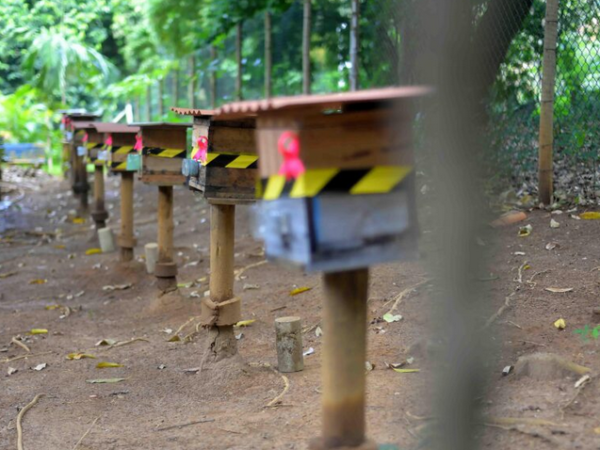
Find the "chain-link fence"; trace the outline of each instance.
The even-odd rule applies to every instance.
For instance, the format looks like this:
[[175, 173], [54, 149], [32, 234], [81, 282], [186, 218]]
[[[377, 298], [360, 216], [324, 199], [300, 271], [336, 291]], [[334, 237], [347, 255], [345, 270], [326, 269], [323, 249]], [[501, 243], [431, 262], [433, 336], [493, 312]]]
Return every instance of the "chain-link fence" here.
[[[600, 2], [596, 0], [559, 2], [559, 28], [556, 57], [556, 81], [554, 111], [554, 147], [556, 194], [560, 198], [578, 201], [585, 203], [596, 197], [600, 140], [600, 122], [597, 118], [600, 111]], [[529, 9], [517, 33], [513, 38], [503, 61], [489, 102], [491, 147], [496, 173], [504, 182], [507, 177], [512, 179], [514, 187], [531, 193], [535, 192], [537, 184], [537, 143], [538, 139], [544, 30], [545, 1], [536, 0], [530, 5], [525, 1], [521, 2]], [[508, 8], [518, 2], [510, 0], [498, 0]], [[514, 20], [514, 15], [506, 14], [505, 21]], [[498, 27], [505, 28], [507, 23], [497, 23]]]

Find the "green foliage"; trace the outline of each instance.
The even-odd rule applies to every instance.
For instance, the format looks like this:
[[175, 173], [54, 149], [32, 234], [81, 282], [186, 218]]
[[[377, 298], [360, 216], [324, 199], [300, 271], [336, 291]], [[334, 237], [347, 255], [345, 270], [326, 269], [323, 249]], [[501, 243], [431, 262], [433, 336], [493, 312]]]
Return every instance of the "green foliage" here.
[[578, 334], [584, 342], [587, 342], [589, 337], [591, 337], [594, 339], [598, 339], [599, 336], [600, 338], [600, 325], [596, 326], [592, 328], [587, 325], [585, 325], [583, 329], [576, 329], [573, 334]]
[[31, 78], [33, 85], [41, 90], [48, 98], [59, 93], [62, 101], [66, 107], [67, 95], [67, 88], [73, 84], [79, 87], [89, 83], [90, 88], [109, 78], [115, 69], [98, 51], [81, 43], [76, 36], [65, 28], [45, 29], [44, 27], [34, 39], [23, 61], [23, 66], [26, 72]]

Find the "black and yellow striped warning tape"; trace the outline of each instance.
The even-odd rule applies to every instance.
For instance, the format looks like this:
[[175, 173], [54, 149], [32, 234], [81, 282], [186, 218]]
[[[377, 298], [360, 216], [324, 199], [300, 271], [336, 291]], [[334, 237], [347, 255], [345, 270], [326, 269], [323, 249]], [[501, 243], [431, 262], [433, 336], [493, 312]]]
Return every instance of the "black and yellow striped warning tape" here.
[[149, 147], [144, 147], [141, 154], [148, 156], [152, 156], [164, 158], [182, 158], [182, 159], [186, 157], [186, 150], [184, 149], [165, 148]]
[[412, 172], [413, 168], [409, 166], [379, 166], [365, 169], [339, 169], [335, 168], [309, 169], [294, 180], [287, 181], [285, 175], [274, 175], [260, 181], [256, 193], [257, 197], [266, 200], [274, 200], [282, 198], [303, 198], [332, 193], [343, 193], [353, 195], [384, 194], [400, 188], [402, 181]]
[[[234, 169], [256, 169], [258, 166], [258, 156], [249, 154], [219, 153], [208, 152], [207, 155], [206, 162], [202, 163], [202, 165], [207, 166]], [[196, 147], [192, 149], [192, 159], [194, 159], [199, 149]]]
[[114, 171], [126, 171], [127, 166], [127, 162], [115, 162], [111, 161], [109, 164], [110, 169]]
[[111, 146], [109, 151], [113, 154], [125, 154], [132, 153], [136, 151], [133, 146]]

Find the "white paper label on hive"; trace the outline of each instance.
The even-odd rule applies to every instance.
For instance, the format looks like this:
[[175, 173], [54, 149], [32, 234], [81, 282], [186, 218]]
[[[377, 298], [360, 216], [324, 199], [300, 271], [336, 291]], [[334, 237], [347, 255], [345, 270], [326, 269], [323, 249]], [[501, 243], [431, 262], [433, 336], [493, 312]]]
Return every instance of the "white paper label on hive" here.
[[108, 156], [108, 151], [106, 150], [102, 150], [104, 151], [98, 151], [97, 156], [97, 160], [106, 161]]
[[69, 141], [72, 140], [73, 134], [72, 132], [68, 131], [65, 134], [66, 141], [67, 140]]
[[86, 156], [87, 154], [87, 150], [85, 146], [78, 146], [77, 149], [77, 155], [80, 156]]

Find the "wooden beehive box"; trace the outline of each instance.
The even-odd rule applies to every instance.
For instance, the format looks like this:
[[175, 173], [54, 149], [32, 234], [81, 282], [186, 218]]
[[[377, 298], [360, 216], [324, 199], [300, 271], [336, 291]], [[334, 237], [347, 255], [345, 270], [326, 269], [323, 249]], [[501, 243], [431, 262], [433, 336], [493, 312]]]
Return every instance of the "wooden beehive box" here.
[[126, 124], [112, 123], [99, 123], [95, 123], [97, 132], [103, 136], [103, 142], [108, 142], [112, 144], [107, 146], [107, 164], [110, 170], [114, 172], [120, 172], [127, 171], [126, 165], [127, 159], [127, 155], [136, 153], [135, 147], [136, 139], [136, 135], [140, 132], [140, 127], [130, 126]]
[[72, 124], [74, 136], [75, 148], [78, 157], [83, 157], [85, 162], [97, 165], [104, 165], [104, 160], [98, 158], [104, 147], [102, 134], [98, 133], [96, 127], [97, 122], [75, 122]]
[[142, 140], [142, 148], [139, 172], [139, 179], [145, 183], [160, 186], [184, 185], [185, 179], [181, 172], [182, 161], [186, 156], [187, 130], [192, 124], [172, 123], [140, 123], [131, 125], [139, 127]]
[[279, 98], [255, 102], [240, 102], [223, 106], [218, 112], [225, 120], [250, 112], [257, 113], [257, 136], [260, 184], [258, 195], [261, 199], [256, 216], [258, 236], [265, 240], [265, 250], [268, 258], [301, 266], [307, 270], [329, 271], [346, 270], [414, 256], [416, 248], [416, 225], [412, 139], [413, 115], [410, 107], [413, 100], [427, 92], [425, 88], [413, 87], [361, 91], [353, 93]]
[[61, 127], [63, 130], [63, 143], [72, 143], [74, 136], [74, 130], [73, 128], [74, 124], [84, 122], [90, 123], [99, 118], [99, 115], [96, 114], [83, 112], [79, 110], [73, 110], [74, 112], [68, 110], [63, 112]]
[[205, 198], [214, 203], [235, 204], [249, 203], [255, 201], [255, 189], [257, 173], [258, 159], [255, 137], [255, 115], [249, 114], [228, 120], [220, 120], [214, 111], [184, 108], [171, 108], [177, 114], [193, 116], [192, 150], [189, 156], [183, 163], [182, 171], [191, 190], [201, 192]]

